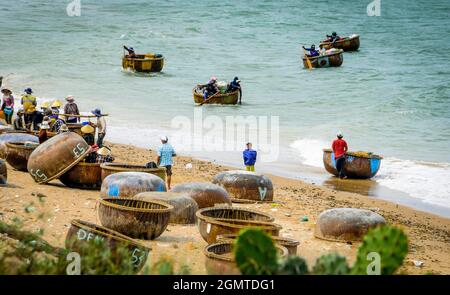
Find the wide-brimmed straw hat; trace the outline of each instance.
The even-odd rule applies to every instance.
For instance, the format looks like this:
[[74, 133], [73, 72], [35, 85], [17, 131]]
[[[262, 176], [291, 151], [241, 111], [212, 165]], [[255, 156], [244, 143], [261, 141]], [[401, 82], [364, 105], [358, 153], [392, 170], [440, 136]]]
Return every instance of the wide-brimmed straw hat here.
[[47, 121], [43, 121], [40, 125], [40, 127], [39, 125], [40, 129], [50, 129], [50, 127]]
[[82, 127], [81, 130], [82, 133], [87, 134], [93, 133], [95, 130], [92, 126], [88, 125], [86, 125]]
[[74, 101], [74, 96], [72, 95], [68, 95], [65, 99], [67, 100], [65, 101], [72, 102]]
[[101, 116], [102, 114], [101, 115], [101, 110], [98, 108], [95, 109], [91, 111], [93, 115], [94, 114], [96, 116]]
[[111, 152], [108, 148], [104, 147], [103, 147], [99, 149], [98, 148], [97, 154], [101, 155], [102, 156], [106, 156], [111, 154]]
[[1, 92], [5, 94], [6, 93], [12, 93], [12, 91], [8, 88], [5, 88], [1, 89]]
[[55, 100], [52, 105], [51, 107], [54, 108], [58, 108], [62, 106], [62, 105], [61, 101], [57, 100]]

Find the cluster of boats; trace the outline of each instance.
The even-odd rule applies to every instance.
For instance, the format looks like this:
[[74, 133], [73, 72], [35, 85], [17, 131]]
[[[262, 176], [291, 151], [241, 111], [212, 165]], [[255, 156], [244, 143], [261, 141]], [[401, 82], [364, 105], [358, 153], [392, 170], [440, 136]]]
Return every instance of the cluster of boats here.
[[326, 54], [310, 57], [306, 55], [303, 56], [303, 64], [305, 68], [313, 68], [334, 67], [338, 67], [342, 65], [343, 61], [343, 52], [357, 51], [360, 46], [360, 42], [359, 35], [354, 34], [350, 36], [342, 38], [334, 42], [325, 41], [320, 43], [319, 48], [326, 50]]

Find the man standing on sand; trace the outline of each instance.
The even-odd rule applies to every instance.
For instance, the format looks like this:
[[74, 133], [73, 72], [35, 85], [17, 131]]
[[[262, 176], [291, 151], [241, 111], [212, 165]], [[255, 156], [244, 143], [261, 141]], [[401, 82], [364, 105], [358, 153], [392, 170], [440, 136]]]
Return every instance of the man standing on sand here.
[[171, 188], [171, 180], [172, 170], [173, 160], [172, 158], [177, 155], [176, 154], [174, 148], [168, 143], [168, 139], [167, 136], [161, 136], [161, 140], [162, 146], [159, 147], [157, 154], [157, 162], [158, 166], [165, 167], [166, 169], [167, 183], [167, 187], [169, 191]]
[[348, 177], [344, 175], [345, 156], [345, 151], [346, 153], [348, 151], [348, 147], [346, 141], [342, 139], [344, 135], [340, 132], [338, 132], [337, 135], [337, 139], [333, 141], [332, 145], [332, 149], [334, 154], [336, 164], [336, 168], [339, 173], [339, 178], [341, 179], [345, 179]]
[[252, 149], [252, 143], [248, 142], [246, 145], [246, 149], [243, 152], [244, 165], [246, 166], [246, 170], [254, 172], [255, 171], [254, 166], [257, 157], [257, 153], [256, 151]]

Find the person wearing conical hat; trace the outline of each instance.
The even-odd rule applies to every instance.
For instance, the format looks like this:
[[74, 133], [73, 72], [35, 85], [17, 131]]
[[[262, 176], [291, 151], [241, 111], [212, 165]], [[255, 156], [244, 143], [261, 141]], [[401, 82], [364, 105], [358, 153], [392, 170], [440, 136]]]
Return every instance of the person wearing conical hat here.
[[24, 111], [24, 119], [25, 125], [29, 128], [33, 122], [35, 113], [35, 108], [37, 104], [36, 98], [33, 94], [32, 96], [33, 91], [31, 88], [27, 88], [24, 90], [25, 94], [21, 96], [21, 101], [22, 107]]
[[59, 114], [60, 112], [60, 108], [62, 105], [62, 104], [59, 100], [55, 100], [52, 104], [51, 107], [53, 115], [54, 114]]
[[[77, 105], [74, 101], [74, 96], [72, 95], [70, 95], [66, 97], [66, 99], [67, 103], [64, 108], [64, 113], [67, 115], [80, 115], [79, 110]], [[67, 116], [66, 122], [69, 123], [75, 123], [79, 122], [80, 118], [79, 117], [75, 117]]]
[[38, 134], [39, 139], [39, 143], [41, 144], [47, 140], [48, 138], [47, 130], [51, 129], [48, 123], [49, 122], [42, 122], [40, 125], [39, 136]]
[[116, 159], [112, 156], [111, 155], [111, 151], [108, 147], [102, 146], [104, 147], [99, 148], [97, 152], [97, 163], [101, 163], [112, 162]]
[[1, 110], [4, 112], [5, 116], [5, 120], [8, 125], [12, 125], [12, 119], [14, 111], [14, 98], [12, 94], [12, 91], [4, 87], [1, 91], [3, 95], [1, 106]]
[[81, 129], [83, 139], [85, 140], [88, 145], [93, 146], [95, 142], [95, 134], [94, 136], [95, 130], [91, 125], [88, 124], [84, 126]]

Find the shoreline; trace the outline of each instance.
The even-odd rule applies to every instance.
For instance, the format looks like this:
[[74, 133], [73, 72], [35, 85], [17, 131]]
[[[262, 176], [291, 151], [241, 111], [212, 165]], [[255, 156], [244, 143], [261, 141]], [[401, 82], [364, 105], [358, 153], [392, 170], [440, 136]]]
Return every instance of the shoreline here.
[[[272, 215], [283, 228], [280, 235], [300, 240], [298, 252], [311, 265], [317, 257], [325, 253], [337, 252], [347, 257], [349, 263], [353, 263], [359, 243], [350, 244], [325, 241], [315, 238], [313, 234], [315, 221], [319, 213], [326, 209], [337, 207], [348, 207], [369, 209], [380, 214], [391, 224], [399, 226], [407, 233], [409, 240], [409, 252], [400, 271], [409, 274], [424, 274], [429, 273], [450, 274], [450, 257], [446, 254], [450, 248], [450, 219], [423, 212], [387, 201], [368, 197], [360, 194], [338, 191], [326, 187], [305, 183], [303, 181], [268, 174], [274, 185], [274, 202], [262, 204], [234, 204], [234, 206], [254, 209]], [[9, 221], [16, 216], [22, 218], [26, 229], [34, 231], [40, 228], [44, 228], [44, 238], [54, 245], [62, 246], [72, 219], [80, 219], [100, 224], [95, 209], [100, 192], [67, 188], [56, 180], [47, 185], [37, 185], [27, 173], [15, 171], [8, 165], [8, 185], [0, 188], [0, 215], [3, 221]], [[192, 274], [205, 274], [203, 249], [206, 245], [199, 233], [195, 225], [169, 225], [167, 231], [154, 241], [142, 241], [153, 249], [147, 263], [151, 264], [162, 257], [173, 257], [176, 267], [185, 264], [189, 266]], [[174, 158], [173, 185], [184, 182], [209, 181], [219, 172], [235, 168], [184, 156]], [[155, 152], [134, 146], [115, 143], [109, 143], [117, 162], [123, 162], [133, 164], [142, 164], [155, 159]], [[45, 195], [45, 203], [41, 204], [33, 194], [40, 193]], [[36, 208], [35, 212], [26, 213], [24, 207], [32, 204]], [[423, 267], [414, 267], [413, 260], [424, 261]], [[193, 169], [185, 169], [186, 163], [192, 163]], [[307, 216], [309, 220], [305, 222], [300, 221], [303, 216]], [[39, 218], [39, 213], [45, 213], [45, 218]]]

